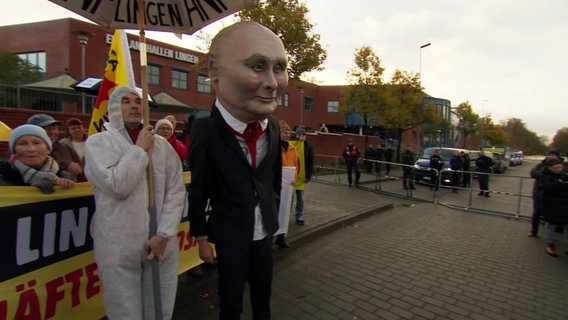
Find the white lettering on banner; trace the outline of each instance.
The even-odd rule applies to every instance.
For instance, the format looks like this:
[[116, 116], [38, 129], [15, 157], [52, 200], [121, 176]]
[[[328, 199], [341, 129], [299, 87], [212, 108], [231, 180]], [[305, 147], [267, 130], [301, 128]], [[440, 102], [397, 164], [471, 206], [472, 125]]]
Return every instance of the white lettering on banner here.
[[[88, 233], [88, 207], [83, 207], [78, 210], [77, 220], [73, 210], [64, 210], [61, 214], [59, 226], [57, 220], [57, 214], [53, 212], [43, 215], [43, 236], [41, 240], [41, 249], [42, 247], [41, 257], [47, 257], [53, 255], [55, 251], [56, 235], [59, 234], [59, 241], [58, 252], [64, 252], [70, 249], [71, 237], [73, 240], [73, 247], [76, 248], [85, 245]], [[22, 265], [39, 259], [40, 253], [38, 248], [32, 248], [32, 217], [25, 217], [17, 219], [16, 252], [16, 261], [17, 265]]]
[[[181, 61], [193, 64], [196, 64], [200, 61], [198, 56], [183, 52], [155, 45], [147, 44], [147, 53]], [[131, 40], [129, 43], [129, 49], [139, 51], [140, 49], [140, 45], [139, 41]], [[112, 42], [113, 35], [107, 33], [105, 42], [110, 45]]]
[[87, 236], [88, 226], [88, 207], [83, 207], [79, 209], [79, 221], [75, 221], [75, 215], [73, 210], [66, 210], [62, 212], [61, 225], [60, 239], [59, 244], [59, 251], [62, 252], [69, 250], [70, 238], [72, 235], [74, 247], [79, 247], [85, 245], [86, 240]]
[[20, 265], [39, 259], [39, 249], [31, 249], [30, 244], [31, 217], [26, 217], [18, 219], [17, 228], [16, 258], [17, 264]]

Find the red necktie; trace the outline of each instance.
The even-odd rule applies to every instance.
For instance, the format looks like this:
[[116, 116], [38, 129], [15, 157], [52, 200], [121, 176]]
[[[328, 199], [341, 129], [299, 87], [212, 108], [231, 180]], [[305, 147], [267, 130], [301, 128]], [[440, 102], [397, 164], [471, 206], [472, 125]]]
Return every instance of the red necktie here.
[[259, 137], [262, 135], [263, 131], [259, 122], [248, 123], [245, 130], [242, 135], [249, 149], [251, 157], [251, 164], [254, 172], [256, 166], [256, 143]]

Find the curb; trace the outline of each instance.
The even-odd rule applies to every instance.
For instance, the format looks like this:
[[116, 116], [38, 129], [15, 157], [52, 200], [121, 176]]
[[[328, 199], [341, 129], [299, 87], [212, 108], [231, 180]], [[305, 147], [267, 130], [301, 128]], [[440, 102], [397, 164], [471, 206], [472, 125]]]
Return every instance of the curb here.
[[330, 233], [345, 226], [361, 220], [373, 215], [386, 211], [395, 207], [393, 203], [389, 203], [387, 204], [375, 205], [357, 210], [345, 216], [337, 218], [319, 226], [309, 229], [288, 237], [287, 240], [291, 247], [290, 249], [280, 249], [274, 246], [273, 255], [273, 259], [275, 263], [284, 258], [287, 252], [301, 246], [306, 243], [310, 242], [322, 236]]

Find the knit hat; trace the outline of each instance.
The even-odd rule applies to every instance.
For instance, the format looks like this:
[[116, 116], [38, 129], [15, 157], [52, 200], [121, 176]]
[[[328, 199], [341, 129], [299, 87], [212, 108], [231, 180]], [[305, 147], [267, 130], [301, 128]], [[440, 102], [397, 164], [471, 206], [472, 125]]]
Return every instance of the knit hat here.
[[304, 127], [302, 126], [298, 126], [295, 131], [297, 133], [295, 134], [300, 134], [305, 135], [306, 131]]
[[168, 125], [173, 131], [173, 125], [169, 120], [165, 119], [161, 119], [156, 122], [155, 129], [156, 131], [160, 126], [164, 125]]
[[552, 154], [555, 155], [560, 158], [561, 157], [560, 152], [558, 149], [552, 149], [554, 150], [550, 150], [548, 153], [548, 154]]
[[59, 121], [55, 120], [52, 116], [45, 114], [36, 114], [31, 117], [27, 120], [27, 124], [30, 124], [38, 126], [43, 127], [54, 124], [61, 125], [63, 124]]
[[52, 149], [52, 142], [47, 133], [42, 127], [34, 125], [28, 124], [24, 124], [14, 129], [11, 133], [9, 139], [9, 146], [11, 154], [15, 154], [14, 153], [16, 142], [20, 137], [27, 135], [31, 135], [36, 136], [40, 138], [44, 141], [48, 148], [51, 153]]

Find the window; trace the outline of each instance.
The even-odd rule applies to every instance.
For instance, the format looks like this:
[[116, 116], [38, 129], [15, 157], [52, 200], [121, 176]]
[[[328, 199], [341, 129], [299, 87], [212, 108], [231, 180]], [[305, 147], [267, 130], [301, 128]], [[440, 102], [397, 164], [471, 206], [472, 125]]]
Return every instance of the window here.
[[304, 96], [304, 110], [310, 112], [312, 111], [313, 107], [313, 103], [314, 99], [311, 97]]
[[147, 74], [148, 84], [151, 85], [160, 85], [160, 66], [156, 65], [148, 64], [147, 69]]
[[285, 94], [279, 97], [278, 98], [278, 105], [282, 107], [289, 107], [289, 95], [287, 94]]
[[187, 71], [172, 69], [171, 72], [171, 84], [172, 88], [177, 89], [187, 89], [188, 72]]
[[327, 112], [330, 113], [338, 113], [339, 111], [339, 101], [328, 101], [327, 106]]
[[30, 53], [24, 53], [18, 54], [18, 57], [34, 66], [38, 67], [41, 74], [45, 76], [46, 70], [46, 53], [44, 52], [32, 52]]
[[197, 78], [197, 91], [200, 93], [211, 93], [211, 83], [210, 79], [207, 74], [203, 73], [198, 73]]

